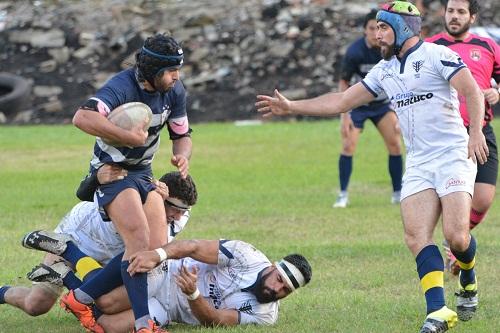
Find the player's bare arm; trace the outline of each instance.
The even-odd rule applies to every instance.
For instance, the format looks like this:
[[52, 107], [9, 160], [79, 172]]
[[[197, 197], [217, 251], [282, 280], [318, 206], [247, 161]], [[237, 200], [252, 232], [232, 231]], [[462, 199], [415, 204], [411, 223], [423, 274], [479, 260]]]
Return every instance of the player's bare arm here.
[[197, 270], [194, 266], [190, 272], [185, 266], [181, 266], [179, 271], [175, 278], [176, 283], [182, 291], [187, 296], [189, 305], [193, 314], [203, 326], [234, 326], [238, 324], [238, 312], [233, 309], [217, 309], [207, 302], [205, 298], [200, 295], [197, 286]]
[[361, 83], [357, 83], [344, 92], [338, 93], [328, 93], [314, 98], [294, 101], [290, 101], [277, 90], [274, 91], [274, 96], [258, 95], [256, 105], [258, 112], [262, 113], [264, 117], [269, 117], [273, 115], [298, 115], [321, 116], [330, 116], [345, 112], [362, 105], [366, 104], [375, 98]]
[[[179, 259], [189, 257], [198, 261], [209, 264], [218, 264], [218, 255], [219, 241], [215, 240], [181, 240], [179, 241], [174, 241], [162, 247], [165, 252], [168, 259]], [[146, 272], [154, 268], [161, 262], [161, 258], [157, 250], [153, 250], [151, 251], [144, 251], [133, 254], [130, 258], [130, 263], [128, 271], [131, 275], [141, 272]]]
[[475, 162], [482, 164], [486, 162], [489, 152], [482, 129], [484, 114], [484, 98], [480, 89], [469, 70], [470, 69], [464, 68], [457, 72], [450, 81], [451, 85], [457, 90], [460, 95], [465, 96], [467, 104], [467, 109], [470, 117], [469, 134], [469, 145], [468, 143], [469, 157]]
[[173, 140], [173, 144], [172, 149], [173, 155], [171, 159], [171, 164], [177, 168], [181, 174], [182, 178], [186, 178], [188, 174], [189, 170], [189, 160], [191, 156], [192, 150], [192, 141], [189, 136], [185, 136], [178, 139]]
[[104, 116], [97, 112], [94, 112], [79, 108], [73, 118], [73, 124], [81, 130], [91, 135], [100, 137], [112, 142], [118, 142], [126, 146], [136, 147], [143, 145], [146, 141], [148, 135], [147, 131], [143, 130], [143, 124], [139, 124], [130, 130], [123, 129], [115, 125], [108, 120]]

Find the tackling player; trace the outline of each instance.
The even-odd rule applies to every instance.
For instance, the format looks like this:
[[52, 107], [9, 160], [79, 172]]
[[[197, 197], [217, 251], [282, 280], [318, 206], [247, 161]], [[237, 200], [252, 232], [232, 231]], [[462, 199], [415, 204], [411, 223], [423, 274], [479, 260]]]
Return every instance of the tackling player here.
[[[36, 266], [28, 276], [31, 280], [36, 281], [31, 288], [3, 286], [0, 290], [0, 303], [6, 303], [17, 307], [33, 316], [44, 314], [50, 310], [62, 292], [63, 285], [69, 289], [75, 289], [81, 286], [82, 280], [87, 281], [99, 271], [103, 265], [108, 265], [113, 258], [123, 253], [124, 245], [112, 223], [103, 221], [94, 202], [81, 202], [74, 207], [61, 221], [55, 230], [57, 234], [49, 232], [38, 232], [30, 233], [31, 237], [26, 237], [23, 245], [40, 250], [48, 250], [54, 254], [47, 254], [43, 264]], [[169, 224], [168, 237], [170, 242], [184, 228], [189, 218], [190, 207], [197, 202], [197, 193], [195, 184], [189, 175], [184, 180], [178, 172], [170, 172], [160, 178], [160, 182], [168, 187], [168, 193], [164, 193], [163, 187], [157, 186], [158, 190], [165, 198], [165, 205], [166, 217]], [[116, 290], [108, 298], [113, 297], [113, 302], [109, 303], [98, 302], [98, 307], [108, 311], [116, 311], [130, 308], [126, 293], [123, 287]], [[98, 172], [99, 182], [103, 184], [113, 181], [124, 173], [108, 165], [104, 165]], [[28, 238], [33, 238], [37, 236], [37, 242], [28, 242]], [[73, 269], [77, 272], [79, 279], [75, 276]], [[115, 260], [114, 264], [119, 264], [119, 260]], [[69, 261], [65, 263], [62, 258]]]
[[[457, 309], [460, 320], [468, 320], [477, 309], [477, 282], [474, 269], [476, 248], [475, 238], [470, 235], [468, 226], [477, 162], [482, 164], [487, 161], [488, 149], [482, 130], [484, 107], [482, 92], [465, 65], [457, 54], [445, 47], [420, 40], [421, 19], [417, 8], [409, 2], [395, 1], [385, 5], [377, 14], [377, 35], [383, 58], [367, 75], [364, 80], [341, 93], [330, 93], [307, 100], [290, 101], [276, 90], [273, 96], [258, 95], [256, 106], [265, 116], [298, 114], [311, 115], [335, 115], [371, 101], [384, 91], [388, 95], [397, 114], [406, 147], [406, 166], [401, 194], [401, 208], [406, 244], [416, 259], [417, 270], [427, 305], [427, 314], [420, 333], [444, 332], [457, 323], [457, 313], [446, 307], [444, 293], [444, 263], [440, 252], [433, 240], [434, 230], [441, 214], [444, 236], [450, 244], [454, 254], [462, 264], [462, 282], [457, 298]], [[470, 117], [469, 136], [463, 124], [458, 109], [457, 92], [466, 97]]]
[[[485, 99], [485, 115], [482, 130], [489, 148], [489, 156], [486, 163], [477, 165], [477, 173], [475, 181], [469, 227], [471, 230], [483, 221], [494, 200], [498, 171], [498, 158], [496, 140], [496, 136], [490, 123], [493, 118], [493, 111], [492, 106], [498, 103], [500, 94], [499, 90], [491, 86], [491, 78], [500, 83], [500, 47], [492, 39], [478, 36], [468, 31], [475, 21], [480, 8], [478, 0], [450, 0], [446, 2], [445, 21], [445, 27], [446, 31], [430, 37], [427, 41], [446, 46], [458, 53], [471, 72], [474, 78], [483, 92]], [[446, 267], [454, 274], [459, 274], [460, 266], [449, 247], [445, 244], [447, 254]], [[460, 106], [460, 112], [465, 126], [469, 129], [470, 119], [467, 109], [467, 104], [464, 96], [459, 96]]]

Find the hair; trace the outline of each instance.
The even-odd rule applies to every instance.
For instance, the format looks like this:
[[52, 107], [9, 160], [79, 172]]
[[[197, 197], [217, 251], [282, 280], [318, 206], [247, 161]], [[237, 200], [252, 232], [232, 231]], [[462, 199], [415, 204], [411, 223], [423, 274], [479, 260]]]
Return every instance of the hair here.
[[370, 20], [376, 20], [376, 16], [378, 11], [377, 9], [373, 9], [365, 16], [363, 24], [363, 28], [366, 28], [367, 25]]
[[159, 180], [165, 183], [168, 187], [169, 192], [169, 196], [179, 199], [186, 202], [189, 206], [193, 206], [197, 201], [197, 191], [196, 186], [191, 176], [189, 174], [184, 180], [181, 176], [180, 172], [176, 171], [174, 172], [170, 172], [162, 176]]
[[309, 263], [305, 257], [299, 254], [290, 254], [282, 259], [288, 262], [289, 262], [299, 269], [299, 270], [302, 274], [304, 276], [305, 284], [309, 283], [311, 279], [312, 275], [312, 271], [311, 267]]
[[[142, 48], [136, 55], [136, 64], [139, 74], [139, 79], [143, 81], [146, 80], [151, 83], [152, 80], [157, 76], [163, 73], [161, 69], [166, 67], [166, 63], [165, 60], [142, 51]], [[178, 42], [172, 37], [165, 34], [158, 34], [148, 37], [144, 43], [143, 47], [150, 51], [162, 56], [179, 56], [178, 51], [182, 49]]]
[[[469, 11], [470, 15], [476, 15], [480, 10], [480, 6], [479, 1], [475, 0], [466, 0], [469, 4]], [[446, 2], [445, 8], [447, 8], [449, 0]]]

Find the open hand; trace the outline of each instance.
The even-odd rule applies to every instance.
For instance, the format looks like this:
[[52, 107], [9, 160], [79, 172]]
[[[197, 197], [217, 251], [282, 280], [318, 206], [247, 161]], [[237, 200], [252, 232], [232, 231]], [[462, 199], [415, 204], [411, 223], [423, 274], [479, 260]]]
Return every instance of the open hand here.
[[280, 115], [278, 116], [288, 115], [292, 114], [291, 107], [291, 102], [285, 97], [276, 89], [274, 91], [274, 96], [260, 95], [257, 96], [257, 102], [254, 104], [257, 108], [257, 112], [262, 113], [265, 118], [271, 117], [273, 115]]

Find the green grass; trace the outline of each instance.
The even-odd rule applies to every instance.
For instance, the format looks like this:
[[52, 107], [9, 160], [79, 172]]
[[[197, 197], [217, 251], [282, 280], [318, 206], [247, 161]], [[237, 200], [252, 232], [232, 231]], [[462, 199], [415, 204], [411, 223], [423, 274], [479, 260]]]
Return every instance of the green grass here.
[[[263, 250], [272, 261], [292, 252], [300, 252], [310, 259], [313, 269], [313, 278], [310, 284], [281, 303], [279, 322], [273, 327], [240, 327], [229, 329], [208, 329], [177, 325], [170, 328], [174, 332], [417, 332], [424, 318], [425, 304], [416, 273], [414, 260], [404, 244], [399, 208], [389, 204], [391, 191], [387, 167], [387, 154], [380, 137], [372, 125], [367, 127], [361, 138], [355, 159], [350, 188], [351, 206], [346, 210], [331, 209], [338, 188], [337, 163], [340, 146], [338, 120], [326, 121], [291, 123], [271, 123], [260, 126], [238, 127], [231, 124], [206, 124], [193, 126], [194, 151], [190, 170], [198, 186], [199, 202], [193, 210], [190, 224], [179, 238], [230, 238], [248, 241]], [[21, 248], [20, 239], [25, 233], [36, 228], [53, 228], [59, 220], [77, 201], [74, 193], [88, 166], [93, 139], [70, 126], [39, 126], [35, 127], [0, 127], [0, 245], [0, 284], [30, 285], [24, 276], [41, 259], [41, 253]], [[480, 279], [481, 306], [476, 318], [469, 323], [459, 323], [454, 332], [497, 332], [500, 325], [500, 267], [498, 263], [500, 205], [494, 204], [485, 223], [475, 231], [478, 242], [478, 275]], [[0, 305], [0, 332], [82, 332], [74, 318], [56, 307], [46, 315], [34, 319], [7, 305]], [[173, 169], [169, 163], [170, 145], [166, 134], [161, 149], [153, 163], [156, 176]], [[449, 307], [454, 306], [453, 292], [456, 280], [446, 275], [446, 296]], [[439, 227], [435, 238], [440, 245], [442, 237]], [[500, 123], [494, 123], [499, 133]]]

